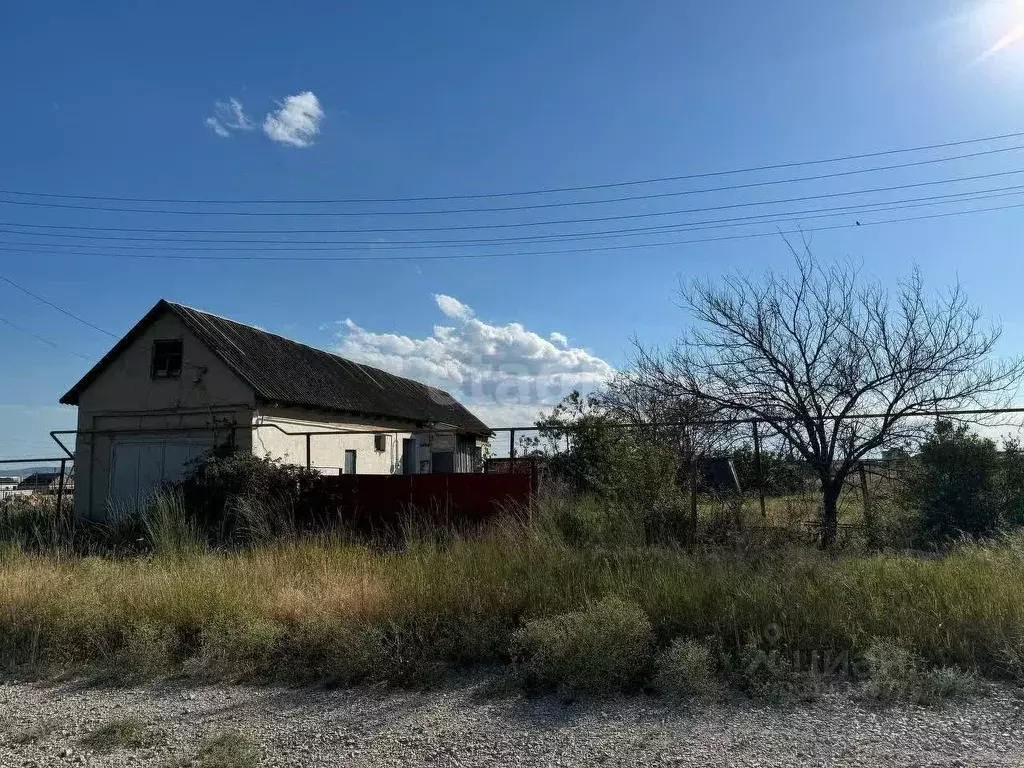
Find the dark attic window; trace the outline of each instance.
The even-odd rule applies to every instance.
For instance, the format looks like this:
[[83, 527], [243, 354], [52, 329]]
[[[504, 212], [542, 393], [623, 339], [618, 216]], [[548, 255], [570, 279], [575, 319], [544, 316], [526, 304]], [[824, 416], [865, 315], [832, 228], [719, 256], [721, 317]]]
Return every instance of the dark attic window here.
[[183, 352], [183, 342], [179, 340], [159, 340], [154, 342], [152, 360], [151, 375], [152, 379], [177, 379], [181, 376]]

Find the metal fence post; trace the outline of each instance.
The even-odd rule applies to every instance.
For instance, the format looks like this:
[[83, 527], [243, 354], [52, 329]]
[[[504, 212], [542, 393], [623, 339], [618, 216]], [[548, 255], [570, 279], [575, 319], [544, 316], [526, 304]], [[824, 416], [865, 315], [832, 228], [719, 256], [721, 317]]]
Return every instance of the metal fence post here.
[[510, 459], [515, 459], [515, 439], [516, 429], [509, 429], [509, 436], [510, 444], [509, 455]]
[[60, 463], [60, 475], [58, 483], [57, 506], [57, 511], [59, 515], [61, 513], [65, 486], [66, 459], [62, 459]]
[[306, 466], [307, 470], [311, 468], [311, 433], [307, 432], [305, 436], [306, 462]]
[[863, 461], [858, 461], [858, 473], [862, 492], [863, 502], [863, 516], [868, 549], [875, 549], [877, 546], [875, 521], [872, 507], [867, 473], [865, 465]]
[[689, 485], [689, 492], [690, 497], [689, 502], [690, 509], [689, 532], [688, 536], [691, 548], [696, 548], [697, 539], [698, 504], [697, 479], [698, 464], [696, 454], [691, 447], [691, 453]]
[[756, 419], [752, 422], [753, 430], [754, 457], [756, 480], [757, 484], [760, 509], [763, 518], [767, 518], [762, 465], [760, 437], [759, 434], [758, 422]]

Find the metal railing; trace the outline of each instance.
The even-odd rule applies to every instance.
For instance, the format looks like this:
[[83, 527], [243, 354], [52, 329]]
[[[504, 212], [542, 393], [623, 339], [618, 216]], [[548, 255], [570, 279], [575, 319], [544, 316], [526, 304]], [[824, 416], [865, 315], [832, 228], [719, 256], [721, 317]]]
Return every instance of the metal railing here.
[[[74, 485], [73, 475], [69, 474], [68, 466], [73, 466], [73, 456], [69, 457], [56, 457], [9, 459], [0, 459], [0, 476], [4, 476], [5, 467], [16, 467], [20, 465], [28, 465], [34, 468], [41, 468], [56, 465], [53, 473], [56, 477], [44, 483], [26, 485], [25, 478], [20, 478], [18, 483], [4, 483], [0, 488], [0, 501], [4, 501], [11, 497], [43, 492], [56, 492], [57, 509], [61, 508], [66, 492], [73, 489]], [[37, 469], [37, 474], [52, 474], [41, 472]]]
[[[752, 461], [747, 464], [748, 472], [742, 479], [742, 493], [754, 501], [762, 517], [768, 518], [770, 479], [765, 477], [764, 458], [768, 449], [773, 466], [778, 466], [779, 450], [765, 447], [781, 443], [780, 433], [784, 427], [800, 423], [807, 424], [808, 419], [782, 418], [712, 418], [681, 421], [626, 423], [609, 422], [607, 426], [614, 429], [647, 431], [650, 435], [665, 436], [708, 427], [729, 427], [735, 439], [750, 449]], [[289, 430], [277, 424], [218, 424], [187, 427], [84, 430], [57, 430], [49, 434], [67, 455], [60, 459], [24, 460], [51, 463], [70, 462], [75, 456], [61, 438], [70, 435], [105, 435], [205, 433], [225, 433], [226, 439], [233, 441], [238, 430], [271, 429], [305, 444], [305, 466], [322, 469], [314, 460], [314, 448], [318, 439], [363, 435], [414, 435], [420, 438], [461, 433], [451, 425], [433, 424], [400, 428], [319, 429]], [[535, 425], [496, 427], [490, 430], [488, 458], [514, 460], [538, 452], [542, 461], [546, 458], [528, 438], [553, 433]], [[950, 419], [980, 423], [989, 417], [1024, 416], [1024, 407], [979, 408], [903, 413], [901, 419]], [[870, 514], [870, 474], [882, 471], [875, 455], [857, 465], [849, 479], [850, 486], [860, 486], [858, 493], [863, 499], [866, 516]], [[697, 478], [697, 465], [710, 455], [688, 451], [687, 460], [692, 465], [680, 467], [680, 481], [691, 497], [691, 507], [698, 489], [685, 486], [698, 481], [682, 477]], [[843, 420], [858, 421], [891, 418], [891, 413], [856, 413], [843, 415], [826, 415], [810, 418], [812, 422], [825, 424]], [[571, 451], [574, 438], [571, 426], [555, 431], [563, 433], [561, 445], [547, 447], [555, 453]], [[1017, 426], [1020, 434], [1024, 434], [1024, 418]], [[795, 462], [807, 470], [808, 464], [799, 459]], [[729, 451], [723, 451], [719, 456], [728, 456]], [[64, 488], [57, 491], [62, 497]]]

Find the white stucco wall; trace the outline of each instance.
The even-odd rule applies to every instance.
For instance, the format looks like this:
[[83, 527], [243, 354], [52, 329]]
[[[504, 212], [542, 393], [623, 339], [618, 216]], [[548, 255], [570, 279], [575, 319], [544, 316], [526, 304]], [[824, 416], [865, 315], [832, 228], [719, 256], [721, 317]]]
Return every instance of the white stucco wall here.
[[[231, 435], [230, 424], [240, 425], [235, 431], [236, 445], [245, 450], [250, 450], [252, 411], [255, 403], [252, 390], [190, 333], [173, 314], [168, 313], [157, 319], [117, 357], [79, 397], [77, 434], [75, 442], [75, 511], [79, 517], [98, 519], [105, 518], [115, 439], [189, 440], [224, 441]], [[150, 373], [154, 340], [181, 339], [183, 343], [183, 369], [180, 379], [152, 380]], [[97, 430], [108, 430], [119, 434], [88, 434]]]
[[[345, 450], [356, 450], [357, 472], [361, 474], [401, 474], [403, 470], [403, 439], [414, 437], [412, 424], [398, 420], [386, 421], [346, 417], [335, 413], [302, 408], [276, 408], [260, 407], [254, 414], [252, 440], [252, 450], [256, 455], [267, 456], [293, 464], [306, 465], [306, 437], [299, 435], [284, 434], [309, 431], [336, 431], [338, 435], [315, 435], [310, 438], [310, 466], [326, 474], [338, 474], [345, 464]], [[374, 434], [342, 434], [348, 431], [360, 431], [371, 430], [385, 436], [385, 451], [376, 451], [374, 444]], [[421, 459], [429, 459], [429, 447], [418, 447], [416, 465], [419, 469]]]

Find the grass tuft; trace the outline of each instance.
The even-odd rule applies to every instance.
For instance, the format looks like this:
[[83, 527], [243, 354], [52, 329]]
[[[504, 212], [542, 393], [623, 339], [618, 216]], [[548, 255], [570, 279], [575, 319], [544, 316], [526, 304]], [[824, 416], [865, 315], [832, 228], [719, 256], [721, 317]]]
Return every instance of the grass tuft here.
[[8, 736], [9, 742], [16, 745], [27, 745], [34, 744], [44, 739], [55, 731], [55, 727], [54, 723], [48, 720], [41, 720], [24, 727], [13, 730]]
[[80, 741], [83, 745], [99, 752], [108, 752], [117, 749], [139, 749], [153, 746], [159, 742], [161, 736], [152, 729], [144, 719], [136, 715], [112, 720], [93, 731]]
[[260, 752], [258, 747], [249, 736], [239, 731], [229, 730], [215, 735], [205, 741], [199, 749], [195, 763], [196, 768], [252, 768], [260, 763]]

